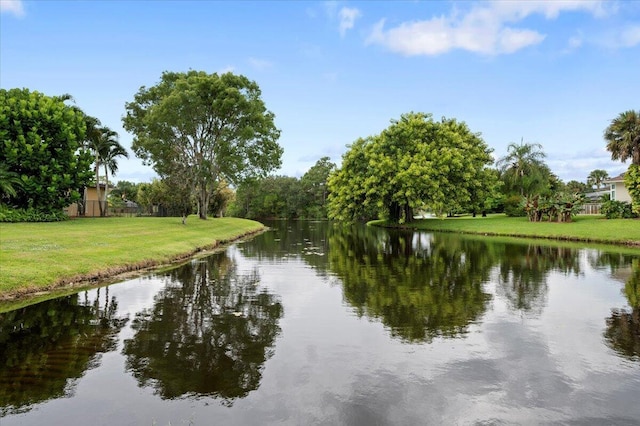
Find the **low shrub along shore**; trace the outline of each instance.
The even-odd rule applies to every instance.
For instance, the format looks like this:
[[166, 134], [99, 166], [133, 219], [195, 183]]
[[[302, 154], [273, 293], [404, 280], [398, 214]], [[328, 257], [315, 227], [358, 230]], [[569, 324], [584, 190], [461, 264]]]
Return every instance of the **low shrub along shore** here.
[[90, 218], [48, 223], [0, 223], [0, 300], [13, 298], [75, 283], [107, 279], [119, 274], [147, 267], [157, 266], [188, 257], [201, 250], [214, 248], [220, 244], [263, 230], [264, 226], [259, 222], [235, 218], [211, 218], [205, 221], [192, 217], [183, 226], [180, 218], [113, 218]]
[[500, 214], [484, 217], [466, 216], [442, 219], [433, 218], [417, 220], [408, 224], [397, 225], [384, 221], [374, 221], [369, 223], [376, 226], [412, 228], [419, 230], [468, 233], [476, 234], [517, 237], [540, 238], [610, 244], [621, 244], [633, 246], [638, 246], [640, 252], [640, 219], [616, 219], [608, 220], [600, 216], [578, 216], [571, 222], [564, 223], [552, 222], [530, 222], [526, 217], [510, 217]]

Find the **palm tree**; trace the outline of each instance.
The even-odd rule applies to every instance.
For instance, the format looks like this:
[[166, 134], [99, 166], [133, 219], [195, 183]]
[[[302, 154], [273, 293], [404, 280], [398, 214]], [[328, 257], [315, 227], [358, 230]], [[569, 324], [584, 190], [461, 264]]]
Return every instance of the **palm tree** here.
[[612, 120], [610, 125], [605, 129], [604, 138], [607, 142], [607, 150], [611, 152], [611, 156], [612, 160], [619, 160], [623, 162], [630, 158], [633, 165], [640, 165], [640, 111], [629, 110], [620, 114], [619, 116]]
[[[529, 176], [539, 175], [544, 165], [543, 160], [546, 156], [542, 149], [542, 145], [537, 143], [524, 143], [522, 140], [520, 144], [510, 143], [507, 148], [507, 155], [501, 158], [496, 164], [505, 178], [510, 179], [514, 186], [520, 187], [520, 195], [524, 195], [526, 186], [528, 186], [526, 177]], [[532, 182], [538, 180], [536, 179], [531, 179]]]
[[602, 184], [605, 180], [609, 179], [609, 175], [605, 170], [599, 169], [595, 169], [588, 175], [587, 180], [587, 184], [591, 187], [595, 187], [599, 190]]
[[118, 170], [117, 157], [123, 157], [128, 158], [129, 156], [127, 151], [119, 142], [117, 133], [105, 126], [102, 130], [102, 140], [104, 145], [101, 153], [101, 162], [104, 168], [106, 188], [105, 189], [104, 198], [105, 206], [107, 200], [109, 181], [109, 172], [114, 176]]

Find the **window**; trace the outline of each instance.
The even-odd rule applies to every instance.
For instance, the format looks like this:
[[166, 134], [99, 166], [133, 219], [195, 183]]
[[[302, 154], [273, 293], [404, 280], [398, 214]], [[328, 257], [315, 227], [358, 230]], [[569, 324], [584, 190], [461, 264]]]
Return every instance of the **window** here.
[[615, 192], [616, 186], [616, 184], [614, 183], [612, 183], [610, 189], [610, 200], [615, 201], [616, 199], [615, 194], [616, 196], [616, 190]]

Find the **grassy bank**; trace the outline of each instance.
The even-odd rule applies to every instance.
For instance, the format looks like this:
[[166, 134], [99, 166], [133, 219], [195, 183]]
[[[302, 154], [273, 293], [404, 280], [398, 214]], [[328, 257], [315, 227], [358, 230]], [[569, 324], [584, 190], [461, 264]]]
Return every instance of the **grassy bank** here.
[[263, 229], [263, 225], [257, 222], [234, 218], [211, 218], [205, 222], [191, 216], [184, 226], [179, 218], [105, 218], [81, 219], [51, 223], [0, 223], [0, 299], [13, 297], [89, 280], [101, 280], [129, 271], [160, 265], [186, 257], [204, 249], [213, 248], [220, 244]]
[[[598, 216], [579, 216], [569, 223], [530, 222], [525, 218], [514, 218], [503, 215], [490, 215], [486, 218], [478, 217], [464, 216], [456, 218], [436, 219], [422, 219], [403, 226], [421, 230], [453, 232], [520, 237], [539, 238], [612, 244], [622, 244], [640, 247], [640, 220], [634, 219], [624, 219], [608, 220]], [[384, 226], [395, 226], [387, 222], [381, 221], [373, 221], [371, 225]]]

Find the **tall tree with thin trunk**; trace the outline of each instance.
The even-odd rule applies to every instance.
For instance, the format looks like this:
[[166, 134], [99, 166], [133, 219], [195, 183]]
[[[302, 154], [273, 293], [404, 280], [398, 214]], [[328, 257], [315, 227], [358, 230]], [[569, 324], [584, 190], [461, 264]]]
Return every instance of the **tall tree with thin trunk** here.
[[610, 125], [605, 129], [604, 138], [607, 142], [607, 150], [611, 152], [611, 156], [612, 160], [619, 160], [623, 162], [630, 158], [633, 164], [640, 165], [640, 111], [629, 110], [620, 114], [619, 116], [612, 120]]
[[588, 175], [587, 179], [587, 183], [590, 187], [594, 187], [599, 190], [601, 186], [605, 180], [609, 179], [609, 175], [605, 170], [599, 169], [595, 169]]
[[543, 171], [544, 164], [543, 160], [546, 156], [542, 149], [542, 145], [537, 143], [524, 143], [522, 140], [520, 144], [510, 143], [507, 148], [507, 155], [498, 160], [497, 165], [506, 181], [512, 184], [514, 188], [518, 188], [521, 196], [533, 191], [537, 180], [533, 179]]

